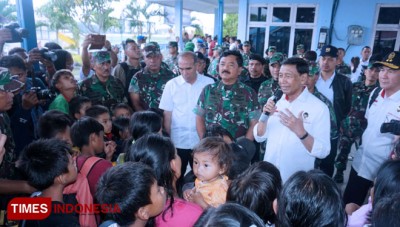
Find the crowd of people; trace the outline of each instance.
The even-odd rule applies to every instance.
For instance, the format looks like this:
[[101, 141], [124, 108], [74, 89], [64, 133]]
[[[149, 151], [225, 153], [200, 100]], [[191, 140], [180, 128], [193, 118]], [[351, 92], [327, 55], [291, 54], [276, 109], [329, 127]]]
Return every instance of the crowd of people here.
[[[264, 57], [252, 52], [251, 41], [242, 41], [230, 36], [220, 45], [210, 36], [190, 38], [184, 33], [184, 46], [180, 48], [178, 40], [168, 42], [168, 56], [163, 56], [158, 43], [146, 41], [145, 37], [139, 36], [137, 41], [128, 38], [123, 45], [124, 58], [119, 60], [117, 52], [107, 40], [102, 49], [90, 50], [96, 38], [87, 34], [82, 45], [82, 67], [79, 75], [73, 75], [73, 59], [71, 54], [56, 43], [47, 43], [45, 51], [35, 48], [29, 51], [22, 48], [14, 48], [0, 57], [0, 209], [5, 210], [11, 197], [50, 197], [53, 204], [115, 204], [120, 208], [119, 212], [96, 214], [60, 214], [53, 210], [48, 218], [43, 220], [23, 220], [18, 224], [27, 226], [296, 226], [399, 226], [400, 148], [400, 52], [394, 51], [386, 56], [371, 55], [371, 47], [365, 46], [349, 67], [344, 61], [345, 50], [331, 45], [322, 46], [319, 55], [302, 44], [297, 44], [297, 54], [288, 58], [274, 46], [268, 46]], [[344, 191], [340, 191], [351, 149], [355, 143], [357, 149], [353, 155], [349, 179]], [[10, 36], [8, 29], [0, 29], [0, 51]], [[1, 211], [0, 226], [17, 224]], [[372, 186], [369, 200], [367, 195]]]

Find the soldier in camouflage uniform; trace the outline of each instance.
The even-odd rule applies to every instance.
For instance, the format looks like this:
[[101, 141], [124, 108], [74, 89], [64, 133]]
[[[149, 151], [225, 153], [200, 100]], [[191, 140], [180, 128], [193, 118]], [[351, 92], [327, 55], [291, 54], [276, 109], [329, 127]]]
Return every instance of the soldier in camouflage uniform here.
[[178, 66], [177, 68], [178, 62], [178, 43], [174, 41], [170, 41], [168, 45], [169, 51], [169, 55], [166, 59], [165, 62], [168, 66], [169, 70], [173, 71], [176, 75], [178, 72]]
[[15, 176], [15, 162], [17, 158], [14, 151], [15, 145], [11, 129], [10, 120], [6, 111], [10, 110], [13, 104], [13, 93], [17, 92], [22, 88], [24, 84], [18, 81], [11, 79], [11, 74], [6, 70], [0, 71], [0, 133], [4, 138], [4, 134], [7, 137], [4, 146], [4, 150], [0, 150], [0, 179], [13, 179]]
[[297, 57], [302, 58], [304, 57], [305, 49], [304, 44], [300, 44], [298, 45], [297, 45], [296, 50], [297, 54], [292, 57]]
[[213, 77], [216, 78], [218, 78], [218, 74], [217, 67], [219, 60], [221, 53], [222, 55], [223, 50], [221, 46], [220, 45], [216, 45], [213, 49], [213, 59], [208, 69], [207, 73]]
[[[307, 83], [307, 88], [310, 92], [311, 93], [327, 105], [330, 113], [330, 120], [331, 124], [330, 131], [330, 139], [331, 147], [330, 156], [331, 154], [335, 156], [337, 152], [337, 148], [339, 133], [338, 126], [336, 118], [335, 111], [332, 104], [329, 99], [319, 92], [315, 85], [319, 77], [319, 69], [316, 63], [314, 62], [310, 62], [309, 65], [309, 75]], [[315, 165], [316, 170], [321, 168], [321, 163], [325, 160], [316, 158]]]
[[371, 62], [365, 71], [364, 71], [366, 79], [365, 81], [359, 82], [353, 84], [352, 105], [350, 112], [341, 124], [341, 136], [339, 142], [339, 147], [340, 151], [336, 159], [335, 167], [337, 171], [334, 180], [338, 183], [343, 183], [343, 173], [346, 168], [349, 153], [350, 153], [352, 145], [357, 139], [360, 139], [367, 126], [367, 121], [365, 118], [365, 112], [368, 106], [368, 101], [371, 93], [378, 85], [379, 68], [373, 66]]
[[259, 115], [259, 107], [256, 94], [253, 89], [238, 81], [243, 62], [240, 52], [236, 51], [226, 51], [221, 56], [219, 64], [219, 73], [221, 76], [221, 81], [207, 86], [203, 90], [199, 98], [197, 105], [194, 110], [197, 116], [196, 119], [196, 127], [200, 138], [203, 138], [206, 127], [215, 124], [221, 125], [224, 128], [235, 138], [243, 136], [251, 140], [255, 140], [252, 131], [254, 126], [257, 122]]
[[134, 106], [135, 111], [146, 110], [150, 108], [158, 108], [159, 104], [165, 85], [168, 81], [176, 76], [173, 72], [161, 66], [162, 56], [158, 44], [148, 43], [144, 49], [144, 55], [145, 59], [146, 67], [134, 75], [130, 83], [129, 89], [130, 97]]
[[82, 81], [79, 86], [80, 93], [84, 96], [88, 97], [91, 101], [93, 105], [103, 105], [107, 107], [111, 110], [116, 104], [121, 103], [126, 103], [127, 101], [125, 96], [124, 87], [121, 81], [115, 77], [111, 76], [111, 63], [110, 56], [109, 52], [105, 51], [99, 51], [92, 54], [92, 63], [94, 67], [95, 75]]
[[343, 59], [345, 55], [346, 52], [345, 51], [343, 48], [338, 48], [338, 55], [336, 68], [336, 72], [346, 76], [350, 77], [351, 71], [351, 70], [350, 66], [345, 63]]
[[243, 44], [243, 50], [242, 54], [243, 60], [243, 67], [248, 68], [250, 57], [250, 55], [253, 53], [249, 50], [251, 49], [251, 45], [249, 41], [245, 41]]
[[271, 74], [272, 78], [269, 79], [263, 82], [260, 86], [258, 93], [258, 101], [260, 106], [264, 106], [267, 101], [276, 91], [280, 89], [279, 83], [278, 82], [279, 76], [279, 72], [281, 65], [281, 64], [284, 59], [282, 54], [278, 52], [279, 53], [276, 53], [270, 58], [269, 63], [269, 70]]

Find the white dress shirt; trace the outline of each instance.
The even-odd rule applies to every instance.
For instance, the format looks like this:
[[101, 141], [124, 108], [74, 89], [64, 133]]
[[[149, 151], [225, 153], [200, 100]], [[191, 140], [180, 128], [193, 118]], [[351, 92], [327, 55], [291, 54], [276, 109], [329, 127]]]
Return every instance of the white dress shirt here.
[[314, 138], [314, 141], [311, 152], [308, 151], [298, 136], [280, 122], [280, 119], [277, 113], [270, 116], [267, 123], [266, 132], [261, 136], [257, 136], [258, 122], [253, 131], [256, 141], [261, 142], [268, 139], [264, 160], [274, 164], [280, 171], [283, 183], [294, 173], [301, 170], [307, 171], [314, 168], [315, 158], [324, 158], [330, 153], [330, 116], [328, 107], [321, 101], [309, 92], [308, 89], [304, 89], [302, 93], [293, 102], [288, 102], [285, 94], [276, 104], [278, 111], [282, 111], [289, 110], [297, 117], [300, 112], [303, 111], [302, 117], [305, 130]]
[[200, 141], [196, 129], [196, 116], [193, 110], [196, 107], [197, 101], [203, 89], [206, 85], [214, 83], [212, 79], [198, 74], [196, 81], [192, 84], [187, 83], [182, 76], [177, 77], [167, 82], [163, 91], [159, 107], [161, 109], [172, 112], [171, 123], [171, 138], [177, 148], [184, 149], [191, 149]]
[[332, 76], [327, 80], [325, 81], [322, 77], [322, 75], [320, 75], [315, 86], [316, 86], [319, 92], [321, 93], [330, 100], [333, 105], [334, 101], [334, 94], [333, 87], [331, 86], [336, 73], [334, 72]]
[[[390, 158], [390, 155], [393, 148], [395, 136], [390, 133], [380, 133], [381, 124], [388, 122], [393, 119], [400, 120], [400, 91], [397, 92], [389, 97], [386, 97], [383, 89], [369, 109], [367, 109], [365, 116], [368, 121], [368, 125], [362, 136], [362, 144], [355, 154], [352, 166], [355, 169], [359, 176], [371, 181], [376, 177], [376, 173], [381, 164]], [[375, 92], [371, 92], [372, 95]]]

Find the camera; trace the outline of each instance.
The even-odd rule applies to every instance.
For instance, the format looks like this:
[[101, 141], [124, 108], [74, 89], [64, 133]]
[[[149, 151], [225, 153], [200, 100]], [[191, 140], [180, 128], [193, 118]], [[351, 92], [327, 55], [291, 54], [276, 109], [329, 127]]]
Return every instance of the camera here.
[[390, 133], [395, 135], [399, 135], [400, 137], [400, 121], [392, 119], [389, 123], [384, 123], [381, 125], [380, 132], [383, 133]]
[[38, 99], [41, 100], [50, 100], [54, 99], [57, 95], [57, 93], [49, 89], [43, 89], [39, 87], [32, 87], [31, 89], [33, 92], [34, 90], [36, 94]]
[[29, 32], [27, 29], [21, 28], [19, 24], [15, 22], [11, 23], [4, 25], [4, 28], [7, 28], [11, 30], [12, 39], [5, 42], [7, 43], [11, 43], [22, 42], [22, 38], [27, 38], [29, 34]]
[[41, 54], [44, 59], [49, 60], [53, 62], [57, 60], [57, 55], [54, 53], [56, 52], [50, 51], [46, 48], [43, 48], [39, 49], [39, 50]]

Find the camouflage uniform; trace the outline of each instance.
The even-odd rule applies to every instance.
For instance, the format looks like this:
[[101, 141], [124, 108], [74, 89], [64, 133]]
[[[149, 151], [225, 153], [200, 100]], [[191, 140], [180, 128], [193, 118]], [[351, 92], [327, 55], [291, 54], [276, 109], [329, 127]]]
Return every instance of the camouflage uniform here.
[[3, 158], [3, 162], [0, 165], [0, 178], [2, 179], [6, 178], [7, 179], [12, 179], [14, 178], [15, 168], [15, 162], [17, 158], [14, 151], [15, 145], [11, 129], [11, 126], [9, 116], [8, 116], [6, 112], [0, 113], [0, 131], [8, 137], [4, 146], [6, 152], [5, 153]]
[[249, 54], [243, 53], [242, 52], [243, 62], [243, 67], [246, 67], [247, 68], [249, 64], [249, 60], [250, 56], [252, 53], [247, 53]]
[[217, 78], [219, 73], [218, 74], [217, 67], [219, 60], [219, 58], [214, 58], [216, 59], [213, 59], [208, 69], [207, 73], [215, 78]]
[[206, 127], [217, 123], [230, 132], [233, 137], [236, 138], [244, 136], [249, 128], [251, 120], [258, 119], [259, 115], [259, 107], [256, 94], [253, 89], [238, 81], [234, 84], [229, 86], [225, 85], [221, 82], [219, 82], [206, 86], [203, 90], [199, 98], [196, 108], [194, 109], [194, 113], [204, 117]]
[[[337, 153], [337, 144], [339, 133], [336, 116], [335, 113], [333, 106], [329, 99], [324, 96], [323, 94], [318, 91], [316, 87], [314, 89], [313, 95], [315, 96], [324, 103], [326, 104], [329, 110], [330, 116], [330, 126], [331, 124], [330, 130], [330, 134], [331, 148], [330, 155], [332, 155], [333, 160]], [[330, 159], [327, 158], [323, 159], [316, 158], [315, 163], [315, 168], [318, 169], [324, 170], [324, 162], [328, 162]]]
[[96, 74], [91, 77], [86, 79], [79, 84], [79, 90], [82, 95], [87, 97], [91, 100], [93, 105], [103, 105], [107, 107], [111, 110], [116, 104], [121, 103], [127, 103], [127, 99], [126, 99], [124, 91], [124, 87], [121, 81], [110, 75], [106, 83], [101, 83]]
[[146, 66], [144, 69], [135, 74], [132, 78], [128, 91], [131, 93], [139, 93], [140, 98], [141, 100], [141, 104], [144, 109], [153, 108], [158, 108], [160, 101], [165, 85], [168, 81], [176, 76], [173, 72], [167, 69], [162, 67], [159, 73], [153, 75]]
[[167, 65], [169, 69], [170, 70], [174, 72], [178, 72], [178, 58], [176, 54], [176, 56], [172, 56], [170, 55], [165, 61], [165, 62]]
[[276, 91], [280, 89], [279, 83], [272, 78], [270, 78], [262, 83], [260, 86], [258, 93], [258, 101], [260, 106], [261, 106], [265, 105], [268, 100]]
[[343, 62], [340, 64], [336, 65], [336, 72], [343, 75], [349, 76], [351, 73], [351, 69], [348, 65]]
[[349, 113], [345, 119], [341, 123], [341, 136], [339, 142], [340, 153], [337, 157], [336, 162], [336, 167], [338, 172], [341, 171], [343, 172], [346, 168], [347, 161], [351, 148], [352, 144], [356, 141], [357, 138], [361, 138], [362, 135], [367, 126], [367, 121], [365, 118], [365, 114], [368, 104], [369, 97], [371, 93], [378, 85], [366, 86], [364, 82], [358, 82], [353, 84], [352, 105], [351, 109]]

